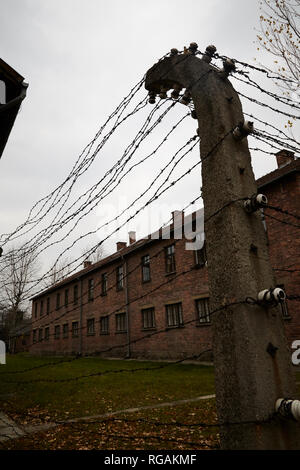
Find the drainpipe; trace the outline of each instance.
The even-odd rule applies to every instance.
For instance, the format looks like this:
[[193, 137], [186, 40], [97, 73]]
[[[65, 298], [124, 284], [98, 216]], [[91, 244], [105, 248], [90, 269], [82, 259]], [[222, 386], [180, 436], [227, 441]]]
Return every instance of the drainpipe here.
[[127, 331], [127, 351], [126, 358], [130, 358], [131, 357], [130, 336], [130, 319], [129, 314], [130, 316], [129, 301], [129, 289], [128, 285], [127, 268], [127, 260], [126, 262], [123, 256], [122, 257], [124, 268], [124, 274], [125, 294], [126, 309]]

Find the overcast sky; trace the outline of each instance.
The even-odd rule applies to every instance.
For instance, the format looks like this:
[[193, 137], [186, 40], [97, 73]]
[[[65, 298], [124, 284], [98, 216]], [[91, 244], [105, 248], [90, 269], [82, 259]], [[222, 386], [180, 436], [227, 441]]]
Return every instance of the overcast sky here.
[[[31, 206], [55, 187], [66, 177], [79, 154], [120, 101], [158, 59], [173, 47], [180, 49], [194, 40], [201, 50], [214, 43], [219, 53], [253, 64], [255, 56], [262, 62], [267, 61], [266, 56], [256, 50], [255, 38], [259, 20], [258, 0], [187, 0], [183, 1], [173, 0], [55, 0], [0, 0], [0, 57], [21, 74], [29, 84], [28, 92], [0, 162], [1, 233], [10, 232], [25, 219]], [[150, 163], [135, 174], [129, 175], [125, 183], [102, 206], [98, 206], [78, 229], [77, 235], [94, 229], [111, 214], [115, 215], [142, 191], [173, 151], [195, 133], [197, 123], [188, 117], [177, 136], [177, 144], [163, 152], [159, 159]], [[141, 121], [150, 111], [145, 112], [125, 125], [111, 147], [99, 154], [87, 175], [79, 181], [74, 194], [79, 195], [98, 180], [104, 170], [117, 161], [125, 147], [133, 138]], [[167, 220], [170, 210], [181, 209], [198, 195], [201, 184], [199, 167], [161, 200], [159, 210], [162, 219]], [[266, 156], [254, 156], [253, 165], [256, 178], [276, 168], [275, 158]], [[137, 237], [147, 234], [146, 219], [141, 217], [131, 223], [117, 236], [125, 241], [127, 230], [137, 230]], [[43, 254], [43, 262], [46, 267], [67, 244], [62, 244]], [[183, 105], [166, 124], [172, 125], [187, 111]], [[256, 112], [261, 118], [270, 119], [263, 109], [255, 109], [245, 102], [248, 111]], [[275, 125], [283, 128], [284, 118], [275, 116]], [[200, 157], [197, 150], [186, 164], [190, 165]], [[84, 240], [83, 245], [95, 244], [96, 237]], [[149, 223], [149, 229], [155, 229], [155, 223]], [[162, 123], [163, 130], [167, 132], [168, 126]], [[106, 249], [113, 250], [112, 241]], [[141, 90], [140, 98], [146, 94]], [[184, 164], [177, 174], [184, 170]]]

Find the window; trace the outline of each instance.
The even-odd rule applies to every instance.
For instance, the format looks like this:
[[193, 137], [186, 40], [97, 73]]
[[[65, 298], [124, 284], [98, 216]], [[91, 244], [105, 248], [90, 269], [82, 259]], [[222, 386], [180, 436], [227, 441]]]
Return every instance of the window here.
[[200, 267], [200, 266], [204, 266], [207, 260], [206, 253], [205, 241], [204, 244], [202, 248], [198, 250], [195, 250], [195, 264]]
[[78, 337], [79, 329], [79, 322], [77, 321], [73, 322], [72, 323], [72, 335], [73, 339], [74, 337]]
[[68, 323], [64, 324], [63, 325], [63, 338], [68, 338]]
[[119, 313], [121, 314], [116, 314], [116, 332], [126, 332], [127, 330], [127, 318], [126, 313]]
[[50, 313], [50, 297], [47, 297], [46, 306], [46, 312], [48, 316]]
[[167, 247], [166, 246], [165, 253], [166, 271], [166, 273], [172, 273], [176, 271], [175, 258], [175, 246], [174, 244]]
[[93, 301], [94, 297], [94, 281], [93, 279], [89, 279], [88, 282], [88, 301]]
[[94, 335], [95, 333], [95, 320], [93, 319], [88, 319], [87, 322], [87, 335]]
[[43, 339], [43, 330], [41, 327], [38, 332], [38, 340], [40, 343]]
[[109, 334], [109, 316], [104, 316], [100, 318], [100, 334]]
[[74, 285], [73, 292], [73, 298], [74, 304], [77, 304], [78, 302], [78, 285], [76, 285], [78, 284]]
[[55, 327], [54, 334], [55, 339], [59, 339], [60, 337], [60, 325], [56, 325]]
[[166, 305], [167, 322], [167, 326], [170, 327], [176, 327], [181, 326], [183, 325], [182, 310], [182, 304], [180, 303], [176, 303], [174, 304]]
[[123, 289], [124, 284], [123, 267], [124, 266], [119, 266], [116, 273], [117, 275], [117, 281], [116, 285], [118, 291], [119, 290]]
[[37, 341], [37, 337], [36, 339], [37, 333], [37, 331], [35, 330], [33, 330], [33, 343], [36, 343]]
[[70, 289], [65, 289], [65, 307], [69, 306], [68, 305], [69, 290]]
[[56, 309], [58, 310], [60, 307], [60, 293], [57, 293], [56, 298]]
[[48, 341], [50, 336], [50, 332], [49, 327], [46, 327], [44, 333], [44, 338], [47, 342]]
[[44, 315], [43, 314], [43, 304], [44, 304], [43, 300], [41, 300], [40, 305], [40, 316]]
[[151, 280], [150, 275], [150, 256], [148, 255], [146, 255], [142, 257], [142, 280], [143, 282], [147, 282]]
[[37, 301], [34, 305], [34, 314], [35, 318], [37, 318], [37, 314], [38, 306]]
[[210, 321], [210, 315], [209, 302], [209, 298], [207, 297], [208, 298], [197, 299], [196, 302], [196, 306], [198, 317], [199, 323], [209, 323]]
[[107, 288], [108, 278], [107, 273], [103, 273], [101, 277], [101, 295], [107, 295]]
[[143, 329], [155, 328], [155, 311], [154, 307], [150, 307], [152, 308], [142, 309], [142, 321]]

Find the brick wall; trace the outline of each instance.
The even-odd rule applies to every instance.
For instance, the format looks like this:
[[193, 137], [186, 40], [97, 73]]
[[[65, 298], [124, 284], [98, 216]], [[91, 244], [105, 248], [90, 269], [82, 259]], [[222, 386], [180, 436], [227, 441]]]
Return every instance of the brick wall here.
[[[176, 273], [166, 273], [164, 248], [172, 244], [172, 240], [159, 240], [143, 243], [139, 242], [127, 248], [119, 244], [119, 252], [100, 263], [100, 267], [91, 266], [35, 299], [33, 303], [32, 317], [33, 321], [32, 327], [36, 332], [36, 341], [31, 347], [31, 352], [39, 354], [66, 354], [82, 352], [82, 354], [98, 353], [110, 357], [121, 357], [167, 359], [175, 359], [195, 355], [204, 350], [211, 348], [211, 330], [210, 325], [197, 323], [196, 299], [208, 296], [208, 279], [206, 267], [196, 268], [184, 275], [179, 274], [195, 266], [195, 252], [185, 250], [185, 239], [176, 240], [175, 247]], [[300, 243], [299, 229], [266, 217], [271, 261], [274, 268], [287, 269], [300, 269], [299, 262]], [[268, 196], [269, 204], [283, 208], [291, 212], [299, 213], [299, 172], [290, 173], [290, 168], [300, 162], [294, 162], [258, 180], [259, 190]], [[287, 301], [288, 315], [284, 321], [289, 344], [296, 339], [300, 339], [300, 316], [299, 301]], [[288, 294], [299, 294], [300, 272], [276, 271], [277, 283], [283, 284]], [[181, 303], [183, 324], [178, 327], [168, 327], [166, 309], [166, 305]], [[151, 279], [147, 282], [142, 282], [141, 258], [150, 255]], [[128, 313], [129, 325], [128, 331], [119, 332], [116, 328], [116, 315], [118, 313]], [[143, 328], [142, 317], [142, 309], [154, 309], [155, 324], [148, 328]], [[116, 269], [123, 264], [128, 273], [121, 290], [116, 289]], [[71, 335], [72, 322], [80, 322], [80, 294], [81, 288], [83, 293], [82, 300], [82, 327], [75, 338]], [[109, 315], [109, 330], [106, 335], [100, 333], [100, 318]], [[267, 209], [265, 213], [297, 224], [297, 220]], [[107, 295], [101, 295], [101, 278], [104, 273], [108, 274]], [[88, 298], [89, 282], [92, 278], [94, 285], [94, 300]], [[74, 304], [73, 293], [74, 285], [78, 285], [78, 304]], [[56, 296], [59, 291], [61, 306], [56, 310]], [[88, 330], [87, 323], [94, 320], [94, 332]], [[54, 333], [57, 325], [60, 325], [60, 336], [56, 339]], [[64, 305], [65, 289], [68, 289], [68, 306]], [[63, 324], [68, 324], [68, 334], [63, 337]], [[48, 326], [50, 339], [45, 339], [45, 330]], [[48, 297], [50, 304], [50, 314], [46, 313]], [[39, 312], [43, 301], [43, 313]], [[80, 334], [83, 342], [80, 348]], [[39, 341], [39, 328], [42, 332]]]

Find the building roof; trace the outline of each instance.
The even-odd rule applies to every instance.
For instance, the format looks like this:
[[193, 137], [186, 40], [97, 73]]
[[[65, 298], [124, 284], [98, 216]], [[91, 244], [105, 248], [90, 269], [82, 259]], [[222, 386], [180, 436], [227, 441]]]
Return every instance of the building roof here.
[[6, 102], [3, 104], [0, 103], [0, 127], [1, 131], [0, 136], [0, 159], [3, 152], [22, 102], [26, 95], [26, 90], [28, 86], [24, 81], [24, 78], [4, 61], [0, 58], [0, 80], [4, 82], [6, 90]]
[[300, 168], [300, 159], [298, 158], [294, 160], [289, 162], [285, 165], [281, 167], [276, 169], [260, 178], [256, 181], [258, 188], [262, 188], [268, 185], [281, 179], [290, 174], [297, 172], [299, 172]]
[[[31, 301], [50, 293], [63, 286], [75, 280], [77, 280], [93, 272], [118, 260], [122, 260], [126, 256], [133, 252], [143, 248], [151, 244], [155, 243], [159, 240], [164, 239], [163, 234], [168, 232], [172, 233], [174, 230], [174, 223], [171, 224], [156, 231], [142, 239], [139, 240], [123, 248], [93, 264], [71, 275], [40, 293], [32, 297]], [[200, 233], [204, 233], [204, 209], [200, 209], [186, 216], [185, 217], [185, 233], [188, 233], [190, 221], [200, 220], [201, 226]]]

